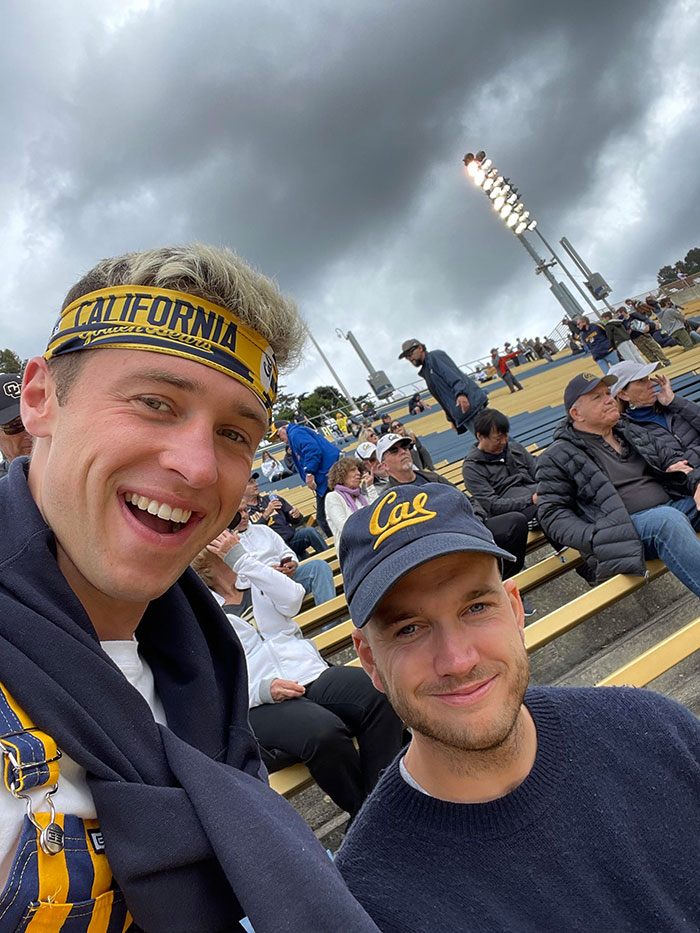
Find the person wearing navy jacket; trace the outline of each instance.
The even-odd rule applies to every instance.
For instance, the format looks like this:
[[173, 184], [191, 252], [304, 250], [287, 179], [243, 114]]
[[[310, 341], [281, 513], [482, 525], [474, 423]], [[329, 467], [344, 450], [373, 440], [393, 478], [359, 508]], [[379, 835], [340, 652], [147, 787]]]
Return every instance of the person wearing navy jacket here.
[[403, 342], [399, 359], [406, 359], [420, 371], [420, 375], [425, 381], [430, 392], [437, 400], [454, 430], [460, 435], [468, 430], [473, 432], [473, 421], [476, 416], [488, 403], [488, 396], [475, 381], [465, 374], [444, 351], [439, 350], [427, 351], [425, 345], [416, 339], [410, 339]]

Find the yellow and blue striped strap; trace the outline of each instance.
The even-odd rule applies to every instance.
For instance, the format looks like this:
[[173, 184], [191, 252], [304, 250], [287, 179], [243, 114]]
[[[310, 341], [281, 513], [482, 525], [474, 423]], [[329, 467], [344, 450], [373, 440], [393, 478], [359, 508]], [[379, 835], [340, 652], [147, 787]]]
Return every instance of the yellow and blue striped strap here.
[[33, 788], [56, 784], [59, 777], [59, 766], [58, 761], [61, 755], [54, 740], [45, 733], [36, 728], [33, 722], [16, 702], [4, 686], [0, 683], [0, 750], [3, 754], [3, 778], [6, 789], [15, 794]]

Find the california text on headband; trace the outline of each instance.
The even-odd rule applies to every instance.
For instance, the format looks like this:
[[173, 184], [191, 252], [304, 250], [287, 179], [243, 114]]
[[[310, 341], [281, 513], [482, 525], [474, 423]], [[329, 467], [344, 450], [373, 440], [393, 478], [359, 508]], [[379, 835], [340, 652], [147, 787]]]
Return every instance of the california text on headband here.
[[242, 322], [233, 312], [195, 296], [178, 291], [126, 285], [94, 291], [81, 297], [63, 310], [52, 332], [44, 358], [48, 360], [64, 354], [86, 349], [101, 348], [135, 349], [164, 353], [200, 362], [235, 379], [248, 388], [258, 397], [270, 417], [277, 393], [278, 375], [274, 353], [263, 337]]

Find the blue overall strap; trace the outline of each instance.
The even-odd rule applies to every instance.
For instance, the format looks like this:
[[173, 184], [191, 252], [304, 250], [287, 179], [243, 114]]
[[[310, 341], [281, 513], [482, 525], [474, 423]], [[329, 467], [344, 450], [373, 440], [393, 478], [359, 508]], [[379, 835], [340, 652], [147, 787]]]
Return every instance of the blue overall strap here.
[[0, 683], [0, 750], [3, 755], [3, 778], [6, 789], [15, 794], [34, 788], [57, 784], [59, 776], [59, 761], [61, 754], [55, 742], [51, 737], [37, 729], [32, 721], [15, 701], [6, 689]]

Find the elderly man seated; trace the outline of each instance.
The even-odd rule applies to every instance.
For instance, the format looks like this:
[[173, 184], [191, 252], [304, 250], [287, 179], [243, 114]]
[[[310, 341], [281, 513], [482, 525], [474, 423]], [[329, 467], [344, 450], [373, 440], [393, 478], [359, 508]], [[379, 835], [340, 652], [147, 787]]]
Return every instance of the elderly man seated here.
[[[433, 471], [415, 469], [411, 456], [411, 438], [390, 434], [380, 438], [377, 448], [377, 457], [388, 472], [390, 486], [413, 484], [420, 486], [430, 483], [438, 483], [453, 486], [449, 481], [438, 473]], [[524, 565], [528, 533], [528, 525], [526, 517], [521, 512], [513, 511], [489, 518], [477, 500], [471, 500], [474, 513], [486, 526], [499, 546], [514, 555], [515, 561], [503, 570], [507, 578], [519, 572]], [[526, 616], [534, 614], [537, 610], [527, 598], [523, 597], [523, 604]]]
[[628, 419], [621, 420], [617, 404], [609, 392], [617, 377], [585, 373], [575, 376], [566, 387], [563, 399], [568, 419], [557, 429], [552, 445], [538, 458], [537, 473], [538, 517], [546, 533], [581, 552], [585, 561], [584, 576], [594, 584], [619, 573], [645, 576], [645, 559], [661, 558], [672, 573], [694, 593], [700, 597], [700, 543], [693, 529], [700, 529], [700, 470], [692, 470], [672, 435], [660, 437]]
[[[369, 677], [358, 667], [327, 665], [311, 641], [304, 639], [292, 617], [299, 609], [305, 592], [301, 586], [248, 553], [238, 534], [225, 531], [195, 558], [193, 566], [218, 600], [237, 634], [246, 654], [251, 725], [259, 743], [264, 763], [271, 772], [297, 761], [303, 761], [322, 790], [342, 809], [354, 816], [384, 770], [401, 748], [403, 727], [384, 695], [375, 689]], [[354, 747], [353, 736], [357, 738], [359, 751]]]
[[295, 553], [299, 560], [305, 559], [308, 548], [316, 555], [328, 549], [325, 540], [316, 529], [305, 525], [303, 515], [286, 500], [277, 494], [268, 495], [260, 494], [258, 484], [259, 472], [254, 472], [250, 475], [244, 494], [244, 499], [248, 507], [250, 522], [254, 524], [263, 523], [272, 528]]

